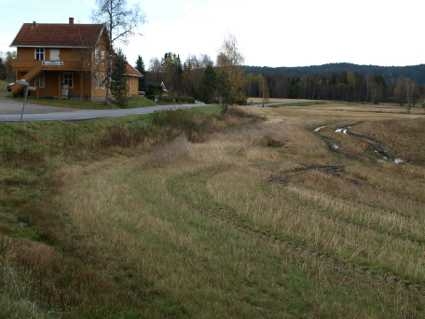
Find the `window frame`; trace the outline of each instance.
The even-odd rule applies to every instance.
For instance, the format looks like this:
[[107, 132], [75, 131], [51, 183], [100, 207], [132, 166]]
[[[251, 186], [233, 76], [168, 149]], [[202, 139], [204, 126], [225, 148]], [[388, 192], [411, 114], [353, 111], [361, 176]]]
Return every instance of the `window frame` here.
[[38, 90], [39, 89], [45, 89], [46, 87], [46, 79], [45, 72], [41, 72], [39, 76], [38, 75], [36, 82]]
[[[49, 52], [49, 61], [55, 61], [53, 62], [61, 61], [60, 54], [61, 54], [61, 50], [59, 49], [50, 49]], [[56, 59], [53, 59], [52, 56], [52, 52], [57, 52], [57, 56]]]
[[[34, 53], [34, 57], [36, 61], [45, 61], [46, 55], [46, 49], [44, 48], [35, 48]], [[39, 58], [42, 57], [42, 59]]]
[[96, 72], [95, 76], [96, 88], [96, 89], [100, 89], [105, 90], [105, 83], [106, 74], [103, 72]]
[[[62, 75], [62, 81], [61, 85], [64, 86], [64, 85], [68, 85], [68, 87], [72, 89], [74, 86], [74, 76], [73, 72], [64, 72]], [[70, 78], [66, 79], [66, 76], [70, 76]], [[70, 85], [69, 83], [70, 81]]]

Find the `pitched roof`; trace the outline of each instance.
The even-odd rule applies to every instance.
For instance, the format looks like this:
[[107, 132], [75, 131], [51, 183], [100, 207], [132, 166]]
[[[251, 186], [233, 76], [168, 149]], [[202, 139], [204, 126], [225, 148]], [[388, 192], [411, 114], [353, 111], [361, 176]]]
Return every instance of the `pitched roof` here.
[[24, 23], [11, 46], [49, 46], [72, 47], [91, 47], [95, 46], [104, 27], [104, 24], [50, 24]]
[[143, 77], [142, 73], [141, 73], [136, 69], [129, 64], [127, 62], [126, 67], [126, 71], [125, 75], [131, 77], [139, 77], [139, 78]]

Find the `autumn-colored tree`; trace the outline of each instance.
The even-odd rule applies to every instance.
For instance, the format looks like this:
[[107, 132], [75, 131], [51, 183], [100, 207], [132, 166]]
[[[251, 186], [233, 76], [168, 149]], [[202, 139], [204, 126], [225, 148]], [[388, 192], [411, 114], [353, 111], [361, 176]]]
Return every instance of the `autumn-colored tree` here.
[[230, 104], [246, 104], [245, 85], [245, 75], [241, 67], [244, 61], [243, 57], [239, 50], [235, 36], [229, 36], [224, 42], [221, 50], [217, 58], [218, 76], [219, 80], [221, 83], [218, 90], [223, 108], [223, 113], [227, 112], [228, 106]]

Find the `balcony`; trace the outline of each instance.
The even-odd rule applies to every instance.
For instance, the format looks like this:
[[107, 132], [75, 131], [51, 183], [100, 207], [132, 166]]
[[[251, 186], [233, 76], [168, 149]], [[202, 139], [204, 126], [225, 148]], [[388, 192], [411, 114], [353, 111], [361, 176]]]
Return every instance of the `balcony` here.
[[81, 60], [54, 61], [44, 60], [45, 61], [27, 60], [15, 59], [12, 64], [14, 69], [20, 71], [26, 71], [31, 69], [40, 64], [42, 70], [49, 71], [90, 71], [90, 64]]

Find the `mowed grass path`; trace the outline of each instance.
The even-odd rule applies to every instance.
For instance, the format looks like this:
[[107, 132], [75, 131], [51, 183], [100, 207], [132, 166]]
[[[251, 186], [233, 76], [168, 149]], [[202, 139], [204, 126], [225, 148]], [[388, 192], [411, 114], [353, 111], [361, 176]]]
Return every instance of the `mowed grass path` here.
[[[65, 263], [73, 266], [68, 257], [78, 260], [79, 279], [73, 277], [69, 307], [64, 306], [70, 318], [409, 318], [425, 317], [425, 222], [424, 203], [425, 152], [421, 146], [425, 133], [421, 128], [425, 123], [422, 114], [406, 115], [391, 108], [384, 113], [377, 108], [330, 104], [317, 106], [280, 108], [248, 111], [265, 117], [265, 121], [250, 122], [242, 125], [237, 117], [215, 124], [222, 129], [207, 133], [187, 131], [183, 136], [175, 132], [170, 142], [150, 148], [130, 151], [118, 147], [115, 154], [102, 159], [64, 163], [55, 170], [56, 192], [49, 197], [51, 214], [61, 221], [57, 244], [66, 256]], [[335, 128], [350, 124], [352, 130], [374, 138], [399, 157], [409, 162], [399, 166], [377, 155], [371, 145], [354, 137], [335, 133]], [[337, 150], [329, 149], [329, 141], [340, 146]], [[120, 131], [109, 137], [120, 142]], [[327, 125], [319, 132], [314, 132], [315, 127]]]

